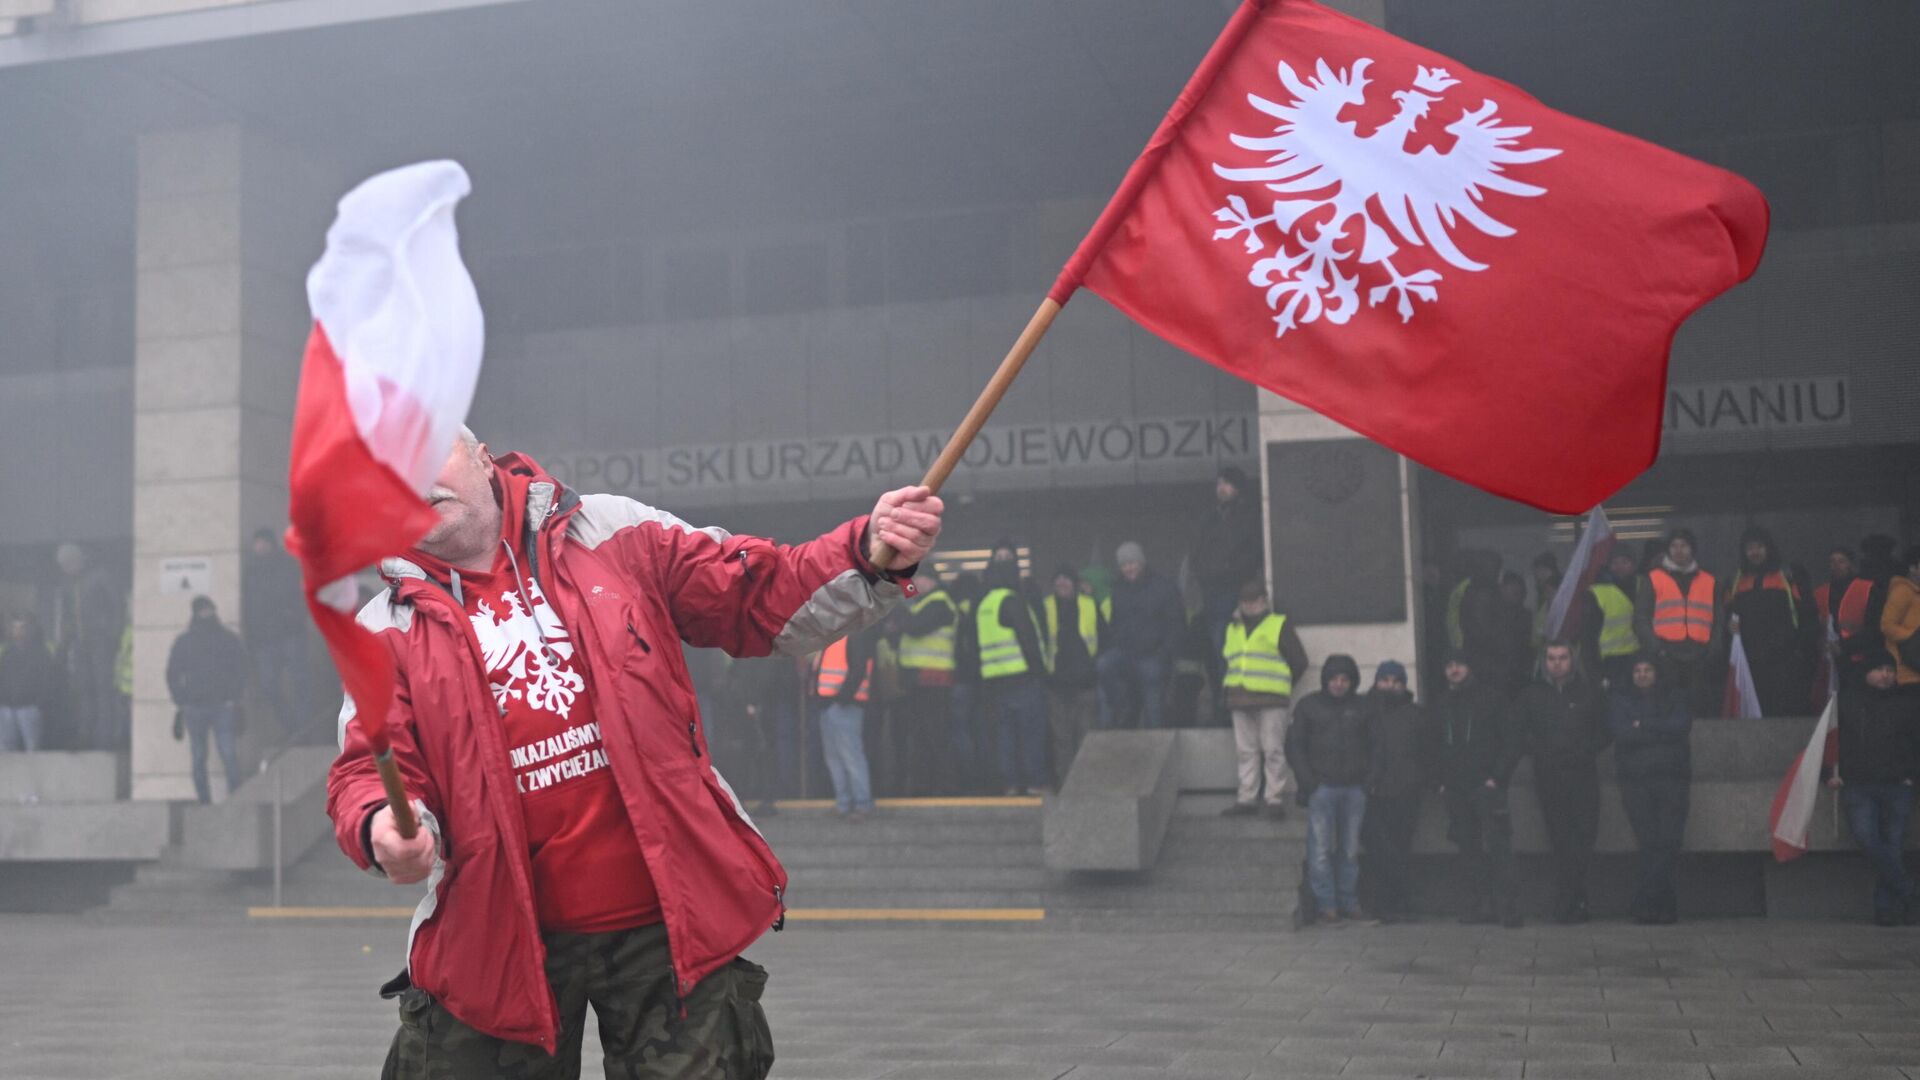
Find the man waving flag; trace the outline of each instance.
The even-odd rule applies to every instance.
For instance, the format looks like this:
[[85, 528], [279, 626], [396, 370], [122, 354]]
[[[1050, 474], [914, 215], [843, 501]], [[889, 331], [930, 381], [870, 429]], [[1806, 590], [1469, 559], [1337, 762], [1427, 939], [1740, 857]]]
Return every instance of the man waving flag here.
[[1049, 293], [1058, 306], [1083, 284], [1171, 343], [1467, 483], [1556, 512], [1585, 512], [1643, 470], [1658, 454], [1669, 342], [1680, 323], [1697, 308], [1755, 271], [1766, 237], [1769, 211], [1759, 191], [1738, 176], [1547, 108], [1521, 90], [1307, 0], [1247, 0], [1240, 6]]

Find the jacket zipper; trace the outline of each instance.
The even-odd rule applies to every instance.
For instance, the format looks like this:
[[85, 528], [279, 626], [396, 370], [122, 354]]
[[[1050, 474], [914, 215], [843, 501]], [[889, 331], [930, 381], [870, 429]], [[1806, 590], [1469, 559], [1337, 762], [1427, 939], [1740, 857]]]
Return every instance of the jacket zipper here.
[[749, 583], [754, 580], [754, 576], [747, 551], [743, 549], [735, 553], [734, 558], [738, 560], [741, 564], [741, 569], [742, 573]]

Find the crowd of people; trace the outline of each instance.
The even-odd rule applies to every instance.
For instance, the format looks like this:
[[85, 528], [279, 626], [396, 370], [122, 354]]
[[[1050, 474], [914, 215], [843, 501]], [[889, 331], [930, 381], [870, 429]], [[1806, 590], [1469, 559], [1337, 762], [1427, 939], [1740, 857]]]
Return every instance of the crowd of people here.
[[1410, 851], [1423, 803], [1437, 794], [1471, 889], [1465, 920], [1520, 926], [1508, 785], [1528, 759], [1551, 854], [1555, 919], [1573, 924], [1589, 918], [1588, 881], [1600, 815], [1599, 756], [1611, 746], [1620, 798], [1639, 851], [1631, 916], [1642, 923], [1672, 923], [1679, 915], [1674, 876], [1689, 814], [1692, 720], [1723, 715], [1729, 643], [1738, 632], [1766, 714], [1809, 715], [1840, 689], [1840, 756], [1831, 774], [1857, 839], [1882, 874], [1875, 906], [1882, 922], [1906, 922], [1915, 903], [1899, 859], [1920, 751], [1920, 547], [1899, 558], [1885, 536], [1831, 553], [1828, 580], [1812, 587], [1759, 528], [1742, 537], [1740, 565], [1723, 580], [1699, 566], [1695, 536], [1681, 528], [1640, 553], [1618, 544], [1552, 636], [1547, 612], [1561, 579], [1551, 555], [1534, 561], [1532, 588], [1486, 553], [1466, 555], [1460, 581], [1432, 592], [1434, 687], [1417, 702], [1404, 664], [1386, 659], [1366, 689], [1353, 657], [1332, 654], [1319, 663], [1318, 691], [1295, 690], [1311, 661], [1294, 624], [1263, 583], [1258, 513], [1241, 472], [1221, 472], [1215, 511], [1197, 533], [1180, 583], [1152, 567], [1140, 543], [1121, 543], [1111, 568], [1059, 566], [1043, 584], [1021, 574], [1017, 545], [998, 542], [983, 572], [916, 578], [916, 597], [887, 620], [807, 661], [751, 660], [696, 674], [714, 715], [746, 721], [712, 725], [721, 750], [741, 763], [764, 811], [806, 787], [809, 730], [816, 731], [836, 810], [852, 822], [872, 814], [875, 795], [1046, 794], [1063, 780], [1080, 741], [1093, 729], [1221, 724], [1234, 728], [1237, 796], [1224, 814], [1284, 818], [1294, 806], [1307, 811], [1309, 905], [1321, 925], [1405, 918], [1416, 909]]
[[[210, 597], [193, 598], [190, 623], [171, 645], [166, 671], [167, 689], [176, 708], [173, 737], [190, 743], [194, 784], [200, 802], [212, 800], [207, 771], [210, 750], [218, 752], [230, 792], [242, 781], [237, 740], [249, 702], [272, 717], [282, 740], [307, 734], [330, 741], [332, 730], [302, 731], [306, 720], [325, 717], [324, 703], [314, 699], [311, 642], [298, 567], [268, 528], [254, 533], [242, 567], [242, 637], [224, 625]], [[125, 592], [75, 543], [62, 543], [54, 554], [61, 578], [48, 595], [53, 632], [46, 632], [40, 613], [30, 609], [5, 614], [5, 643], [0, 645], [0, 752], [55, 750], [128, 751], [133, 684], [132, 637]]]

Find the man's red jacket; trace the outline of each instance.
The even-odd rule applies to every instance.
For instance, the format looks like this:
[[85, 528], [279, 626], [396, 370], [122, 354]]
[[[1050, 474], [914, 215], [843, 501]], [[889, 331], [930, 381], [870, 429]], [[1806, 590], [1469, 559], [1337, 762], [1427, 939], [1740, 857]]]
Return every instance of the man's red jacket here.
[[[525, 485], [525, 565], [583, 653], [608, 762], [659, 895], [680, 995], [744, 950], [782, 916], [786, 873], [726, 782], [711, 765], [681, 642], [739, 655], [804, 654], [875, 621], [911, 587], [873, 568], [864, 550], [865, 517], [795, 547], [691, 526], [667, 513], [613, 494], [577, 496], [518, 454], [497, 460], [503, 484]], [[534, 901], [529, 848], [506, 746], [478, 645], [452, 581], [435, 581], [415, 563], [389, 558], [380, 568], [390, 587], [362, 610], [358, 619], [391, 647], [399, 674], [387, 728], [408, 789], [441, 839], [441, 851], [409, 933], [411, 983], [438, 998], [455, 1017], [489, 1035], [556, 1049], [559, 1028]], [[385, 800], [377, 770], [348, 704], [341, 721], [342, 752], [329, 773], [328, 808], [341, 849], [360, 867], [377, 874], [364, 845], [364, 826]]]

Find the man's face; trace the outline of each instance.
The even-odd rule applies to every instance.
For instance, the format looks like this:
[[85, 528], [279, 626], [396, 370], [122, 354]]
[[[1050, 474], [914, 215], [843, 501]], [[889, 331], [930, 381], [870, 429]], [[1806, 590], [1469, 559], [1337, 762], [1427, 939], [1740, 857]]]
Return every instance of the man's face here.
[[1537, 565], [1532, 568], [1533, 580], [1538, 588], [1544, 591], [1552, 580], [1556, 571], [1551, 567], [1543, 565]]
[[1398, 675], [1385, 675], [1376, 677], [1376, 689], [1389, 693], [1403, 693], [1406, 688], [1406, 680]]
[[1572, 674], [1573, 662], [1571, 649], [1564, 647], [1549, 647], [1545, 652], [1543, 659], [1543, 667], [1549, 678], [1557, 682], [1566, 680]]
[[1119, 564], [1119, 569], [1122, 577], [1129, 582], [1137, 582], [1143, 573], [1145, 568], [1144, 563], [1136, 561], [1127, 561]]
[[1470, 670], [1467, 665], [1457, 660], [1447, 661], [1444, 667], [1444, 674], [1449, 685], [1458, 686], [1466, 682], [1470, 674]]
[[1052, 584], [1053, 594], [1061, 600], [1069, 600], [1074, 598], [1077, 592], [1075, 580], [1063, 574], [1055, 577]]
[[28, 625], [25, 619], [13, 619], [7, 623], [7, 636], [9, 640], [16, 644], [24, 645], [28, 639]]
[[1239, 601], [1239, 612], [1245, 618], [1254, 618], [1259, 617], [1267, 613], [1269, 605], [1268, 599], [1263, 596], [1258, 597], [1246, 598]]
[[1658, 680], [1657, 669], [1653, 663], [1642, 661], [1635, 664], [1632, 671], [1632, 679], [1634, 686], [1642, 690], [1652, 689]]
[[1326, 690], [1332, 696], [1337, 698], [1346, 696], [1353, 689], [1354, 681], [1350, 675], [1343, 672], [1329, 676], [1326, 683]]
[[1524, 583], [1516, 579], [1508, 579], [1500, 584], [1500, 591], [1503, 597], [1511, 604], [1524, 605], [1526, 594], [1526, 589]]
[[1837, 579], [1851, 577], [1854, 573], [1853, 561], [1847, 553], [1837, 551], [1830, 554], [1829, 559], [1829, 570], [1832, 577]]
[[1757, 568], [1765, 562], [1768, 552], [1767, 545], [1757, 540], [1749, 540], [1743, 546], [1743, 552], [1745, 560], [1748, 566]]
[[1897, 683], [1897, 672], [1891, 665], [1882, 665], [1867, 671], [1866, 680], [1870, 686], [1878, 690], [1889, 690]]
[[1217, 502], [1224, 504], [1233, 500], [1238, 494], [1237, 490], [1231, 482], [1223, 477], [1216, 481], [1215, 489]]
[[491, 485], [491, 466], [487, 463], [484, 444], [471, 446], [457, 439], [427, 496], [429, 504], [439, 516], [439, 522], [417, 545], [422, 551], [449, 561], [459, 561], [491, 546], [499, 531], [500, 509]]
[[1616, 553], [1610, 559], [1608, 564], [1610, 573], [1617, 582], [1624, 581], [1634, 575], [1636, 568], [1635, 560], [1630, 553]]
[[1677, 566], [1685, 566], [1691, 563], [1694, 557], [1693, 544], [1683, 537], [1675, 537], [1668, 544], [1668, 556]]

